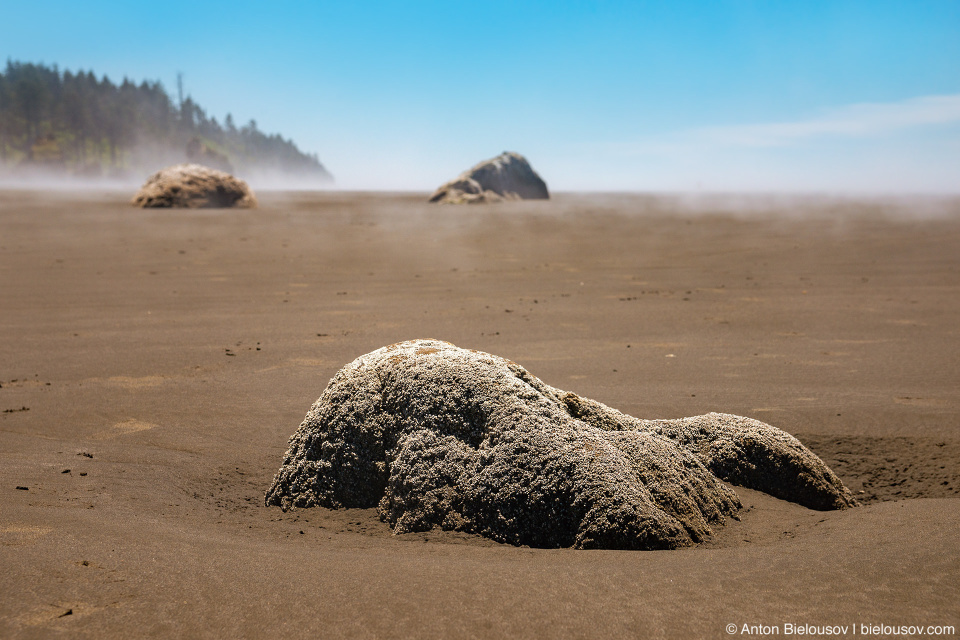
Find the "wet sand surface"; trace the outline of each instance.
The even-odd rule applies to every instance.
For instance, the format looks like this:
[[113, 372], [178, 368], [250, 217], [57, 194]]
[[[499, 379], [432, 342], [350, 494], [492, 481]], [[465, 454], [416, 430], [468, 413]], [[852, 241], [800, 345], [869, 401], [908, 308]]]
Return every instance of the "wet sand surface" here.
[[[51, 193], [0, 191], [0, 638], [223, 637], [494, 638], [505, 637], [737, 637], [743, 625], [786, 625], [953, 625], [960, 631], [960, 233], [960, 202], [761, 198], [723, 199], [559, 194], [553, 201], [465, 207], [427, 206], [424, 194], [259, 194], [261, 208], [248, 211], [137, 210], [121, 192]], [[544, 381], [642, 418], [671, 418], [716, 411], [755, 417], [796, 435], [831, 466], [864, 504], [857, 509], [821, 513], [738, 488], [746, 509], [699, 548], [659, 552], [544, 550], [504, 546], [470, 535], [439, 532], [393, 536], [373, 510], [281, 510], [263, 507], [263, 495], [299, 422], [336, 370], [379, 346], [417, 337], [438, 338], [515, 360]]]

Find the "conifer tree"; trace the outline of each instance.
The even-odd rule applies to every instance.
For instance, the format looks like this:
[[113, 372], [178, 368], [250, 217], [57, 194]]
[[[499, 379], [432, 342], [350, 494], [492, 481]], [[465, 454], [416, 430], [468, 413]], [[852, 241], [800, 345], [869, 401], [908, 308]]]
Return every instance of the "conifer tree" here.
[[138, 85], [126, 77], [117, 85], [104, 75], [99, 81], [92, 71], [60, 71], [56, 66], [8, 61], [0, 76], [0, 169], [37, 164], [56, 158], [65, 170], [76, 173], [109, 172], [135, 169], [153, 171], [172, 159], [183, 158], [187, 143], [196, 138], [219, 154], [225, 155], [239, 171], [269, 170], [324, 180], [331, 178], [315, 155], [301, 152], [293, 142], [277, 134], [267, 135], [259, 130], [254, 120], [237, 129], [232, 114], [227, 114], [223, 126], [188, 95], [175, 102], [159, 82], [143, 81]]

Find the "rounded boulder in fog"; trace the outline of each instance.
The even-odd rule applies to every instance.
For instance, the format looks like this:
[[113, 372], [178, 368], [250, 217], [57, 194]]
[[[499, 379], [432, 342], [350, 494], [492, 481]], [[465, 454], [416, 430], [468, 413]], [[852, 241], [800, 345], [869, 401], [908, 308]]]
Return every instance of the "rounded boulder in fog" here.
[[454, 204], [469, 203], [488, 203], [506, 200], [541, 199], [549, 199], [549, 193], [546, 184], [522, 155], [512, 152], [505, 152], [498, 156], [480, 163], [438, 188], [430, 198], [430, 202]]
[[503, 542], [543, 547], [642, 549], [678, 548], [701, 541], [742, 507], [737, 494], [724, 481], [739, 484], [817, 509], [836, 509], [856, 505], [848, 490], [823, 462], [789, 434], [756, 420], [717, 413], [677, 420], [639, 420], [592, 400], [548, 386], [513, 361], [435, 340], [414, 340], [384, 347], [359, 358], [338, 371], [290, 440], [284, 460], [265, 496], [265, 504], [292, 507], [378, 507], [381, 519], [399, 533], [441, 528], [479, 534]]
[[247, 208], [256, 207], [257, 203], [254, 193], [246, 183], [228, 173], [196, 164], [179, 164], [164, 169], [152, 175], [141, 188], [132, 201], [134, 205], [144, 208], [228, 208], [232, 207]]

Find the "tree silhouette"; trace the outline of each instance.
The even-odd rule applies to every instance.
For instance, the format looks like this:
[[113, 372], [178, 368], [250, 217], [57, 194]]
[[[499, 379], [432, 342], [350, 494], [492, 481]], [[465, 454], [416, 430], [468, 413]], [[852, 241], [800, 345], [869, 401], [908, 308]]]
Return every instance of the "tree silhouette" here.
[[[159, 82], [142, 81], [139, 85], [126, 78], [116, 85], [106, 75], [99, 81], [92, 71], [62, 72], [57, 68], [8, 60], [0, 82], [0, 167], [29, 166], [55, 157], [65, 170], [79, 174], [140, 170], [152, 171], [172, 162], [185, 160], [185, 149], [188, 142], [196, 138], [209, 149], [226, 157], [240, 171], [268, 170], [328, 181], [329, 175], [315, 154], [302, 153], [291, 140], [261, 132], [254, 120], [237, 129], [232, 114], [227, 114], [222, 126], [188, 95], [178, 94], [176, 104]], [[182, 89], [182, 76], [178, 76], [178, 89]]]

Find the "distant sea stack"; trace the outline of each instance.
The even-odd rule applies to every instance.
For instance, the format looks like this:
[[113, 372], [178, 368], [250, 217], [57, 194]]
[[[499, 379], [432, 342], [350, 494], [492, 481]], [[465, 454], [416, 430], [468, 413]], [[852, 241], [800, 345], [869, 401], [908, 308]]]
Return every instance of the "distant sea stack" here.
[[431, 197], [429, 202], [451, 204], [475, 204], [499, 202], [504, 200], [549, 199], [549, 192], [546, 184], [522, 155], [514, 152], [505, 152], [498, 156], [480, 163], [439, 187]]
[[257, 201], [253, 192], [245, 182], [225, 172], [195, 164], [180, 164], [163, 169], [150, 177], [133, 199], [132, 204], [144, 208], [252, 208], [257, 206]]

